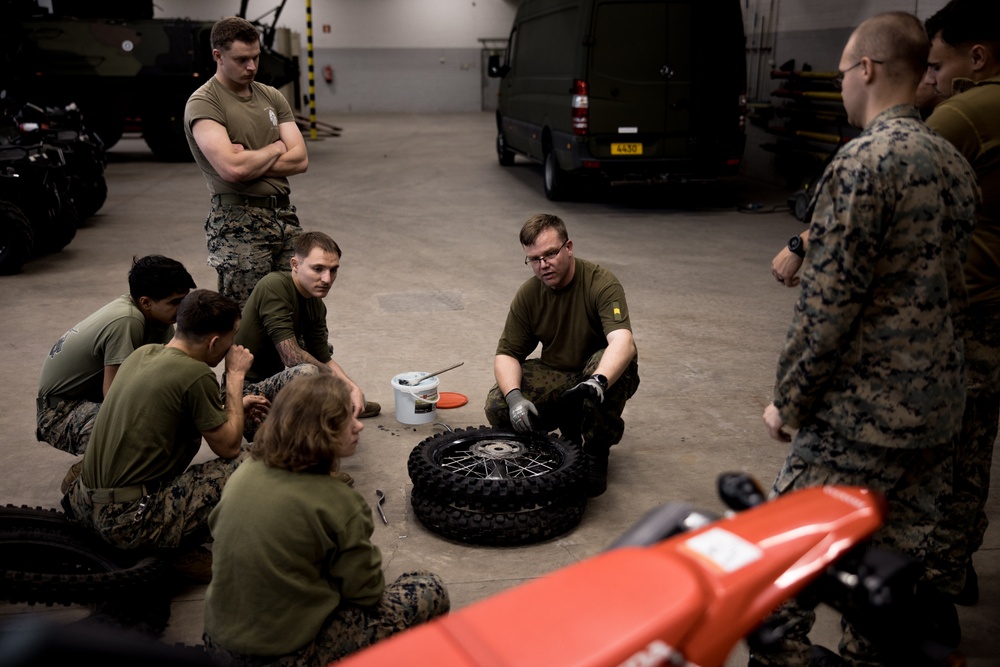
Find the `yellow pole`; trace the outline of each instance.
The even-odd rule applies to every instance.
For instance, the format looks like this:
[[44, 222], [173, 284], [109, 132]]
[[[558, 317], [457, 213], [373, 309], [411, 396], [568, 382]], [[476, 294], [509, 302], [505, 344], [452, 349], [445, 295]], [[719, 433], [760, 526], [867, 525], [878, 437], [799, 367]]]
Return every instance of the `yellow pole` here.
[[313, 50], [312, 8], [310, 0], [306, 0], [307, 38], [308, 87], [309, 91], [310, 123], [310, 140], [317, 140], [315, 93], [314, 57]]

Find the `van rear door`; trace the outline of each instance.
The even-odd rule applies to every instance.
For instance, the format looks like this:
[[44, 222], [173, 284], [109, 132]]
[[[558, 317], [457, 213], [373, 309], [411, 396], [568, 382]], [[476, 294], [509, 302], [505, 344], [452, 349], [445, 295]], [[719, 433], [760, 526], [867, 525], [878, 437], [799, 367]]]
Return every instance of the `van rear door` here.
[[744, 139], [741, 127], [740, 97], [745, 88], [745, 44], [740, 6], [736, 0], [697, 3], [690, 0], [597, 0], [591, 20], [587, 76], [589, 88], [589, 153], [606, 164], [608, 160], [646, 162], [644, 172], [652, 166], [649, 161], [667, 160], [664, 171], [694, 173], [710, 177], [719, 175], [729, 157], [741, 155]]
[[686, 155], [686, 144], [691, 122], [690, 95], [691, 53], [690, 44], [691, 8], [689, 2], [597, 2], [593, 15], [588, 73], [590, 150], [592, 156], [604, 159], [614, 157], [657, 158]]

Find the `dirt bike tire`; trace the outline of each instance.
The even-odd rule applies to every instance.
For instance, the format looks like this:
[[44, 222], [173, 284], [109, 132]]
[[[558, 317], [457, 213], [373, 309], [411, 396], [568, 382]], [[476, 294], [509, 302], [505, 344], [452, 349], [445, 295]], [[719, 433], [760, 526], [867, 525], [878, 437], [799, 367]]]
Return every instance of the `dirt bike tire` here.
[[166, 563], [163, 558], [147, 553], [136, 553], [115, 548], [84, 529], [70, 522], [63, 513], [53, 509], [7, 506], [0, 508], [0, 598], [14, 603], [77, 604], [106, 603], [159, 584], [166, 573]]
[[556, 538], [575, 528], [581, 521], [586, 503], [586, 497], [575, 495], [516, 511], [492, 512], [466, 506], [425, 493], [415, 486], [411, 493], [411, 503], [416, 517], [430, 531], [456, 542], [488, 546], [516, 546], [532, 544]]
[[472, 505], [486, 510], [511, 511], [546, 503], [563, 497], [581, 495], [586, 465], [580, 446], [554, 434], [530, 433], [481, 426], [435, 434], [418, 443], [408, 457], [408, 472], [414, 487], [426, 494], [464, 505]]

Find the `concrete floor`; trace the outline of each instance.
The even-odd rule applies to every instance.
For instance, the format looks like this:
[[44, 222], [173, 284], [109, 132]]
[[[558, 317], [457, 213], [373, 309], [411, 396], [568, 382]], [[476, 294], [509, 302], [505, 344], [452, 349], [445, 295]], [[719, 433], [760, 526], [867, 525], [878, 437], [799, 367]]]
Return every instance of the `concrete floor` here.
[[[768, 272], [770, 257], [801, 224], [780, 207], [788, 194], [739, 178], [694, 204], [673, 193], [617, 192], [585, 202], [552, 203], [542, 193], [540, 167], [520, 160], [512, 169], [498, 167], [493, 147], [494, 123], [489, 113], [440, 116], [348, 116], [331, 120], [344, 126], [343, 136], [310, 143], [310, 172], [292, 179], [293, 198], [305, 228], [329, 232], [343, 248], [342, 270], [327, 303], [336, 359], [369, 395], [384, 405], [383, 415], [367, 422], [358, 454], [343, 464], [370, 503], [377, 487], [387, 492], [388, 527], [376, 522], [374, 540], [382, 549], [388, 578], [417, 567], [441, 573], [448, 585], [455, 609], [597, 553], [647, 510], [666, 501], [684, 500], [710, 510], [721, 510], [713, 486], [718, 472], [744, 469], [770, 485], [786, 453], [786, 446], [769, 439], [760, 417], [771, 396], [777, 355], [782, 346], [796, 292], [776, 285]], [[414, 518], [408, 502], [407, 456], [414, 445], [441, 428], [430, 424], [408, 427], [395, 420], [391, 377], [405, 371], [429, 371], [462, 361], [465, 365], [441, 376], [441, 390], [467, 394], [467, 406], [438, 412], [438, 420], [455, 428], [483, 424], [483, 400], [492, 383], [492, 357], [512, 294], [529, 273], [516, 235], [524, 219], [537, 212], [554, 212], [566, 220], [577, 254], [613, 269], [626, 288], [640, 359], [641, 388], [625, 410], [625, 440], [612, 451], [609, 492], [590, 502], [580, 527], [557, 540], [521, 548], [483, 548], [450, 543], [425, 530]], [[21, 275], [0, 278], [0, 379], [8, 396], [0, 421], [0, 504], [57, 507], [59, 482], [74, 458], [34, 440], [34, 398], [43, 355], [65, 330], [127, 289], [126, 276], [132, 256], [158, 252], [182, 261], [200, 286], [215, 289], [215, 273], [206, 266], [203, 222], [209, 206], [204, 181], [195, 165], [155, 163], [140, 139], [126, 138], [109, 153], [107, 203], [62, 253], [31, 260]], [[1000, 534], [994, 526], [976, 560], [984, 602], [961, 611], [970, 666], [1000, 665], [1000, 561]], [[201, 643], [203, 587], [191, 587], [176, 597], [166, 642]], [[15, 623], [40, 615], [70, 620], [86, 610], [41, 608], [0, 603], [0, 622]], [[835, 645], [833, 616], [824, 613], [815, 631], [818, 641]], [[763, 205], [756, 214], [741, 213], [736, 206], [753, 202]], [[745, 664], [745, 649], [737, 647], [728, 664]], [[989, 510], [995, 522], [1000, 510], [994, 493]]]

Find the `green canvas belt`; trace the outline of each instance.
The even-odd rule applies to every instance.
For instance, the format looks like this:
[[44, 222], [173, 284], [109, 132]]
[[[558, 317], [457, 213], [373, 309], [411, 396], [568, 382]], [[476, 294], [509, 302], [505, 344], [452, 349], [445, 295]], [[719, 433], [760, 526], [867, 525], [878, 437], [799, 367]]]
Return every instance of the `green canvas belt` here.
[[121, 503], [133, 502], [149, 495], [156, 493], [160, 489], [160, 484], [146, 484], [115, 488], [90, 489], [81, 483], [81, 491], [89, 495], [92, 502], [96, 505], [100, 504]]
[[237, 194], [220, 194], [212, 196], [212, 203], [216, 205], [234, 205], [273, 209], [286, 208], [290, 207], [290, 198], [286, 195], [276, 195], [260, 197], [256, 196], [249, 196]]

